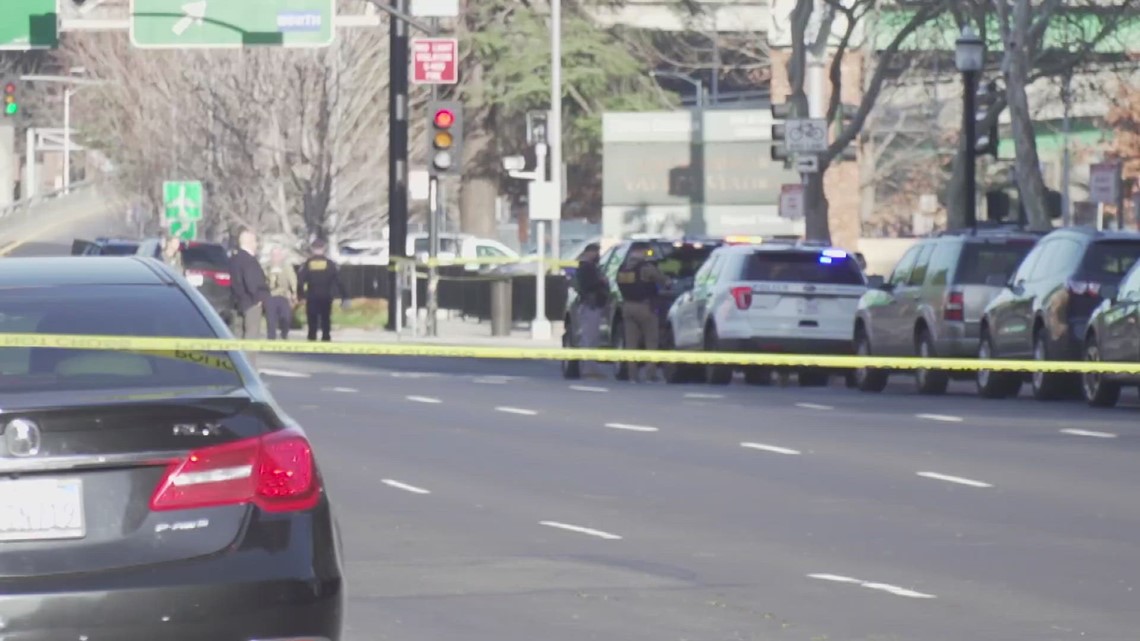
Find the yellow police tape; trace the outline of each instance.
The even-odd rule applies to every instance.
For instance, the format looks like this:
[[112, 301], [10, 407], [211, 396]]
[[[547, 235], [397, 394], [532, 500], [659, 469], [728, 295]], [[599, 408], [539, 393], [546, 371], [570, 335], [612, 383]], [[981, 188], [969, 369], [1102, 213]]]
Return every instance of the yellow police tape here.
[[225, 369], [233, 368], [228, 359], [205, 353], [239, 351], [273, 353], [364, 356], [396, 356], [526, 360], [626, 362], [782, 367], [809, 367], [833, 369], [870, 368], [892, 370], [912, 370], [917, 368], [960, 371], [990, 370], [995, 371], [1068, 373], [1107, 373], [1140, 375], [1140, 363], [1126, 363], [996, 360], [979, 361], [975, 359], [812, 355], [666, 351], [638, 351], [603, 349], [500, 347], [460, 345], [350, 342], [340, 343], [164, 337], [135, 337], [87, 335], [29, 334], [0, 334], [0, 347], [32, 347], [161, 353], [185, 360]]

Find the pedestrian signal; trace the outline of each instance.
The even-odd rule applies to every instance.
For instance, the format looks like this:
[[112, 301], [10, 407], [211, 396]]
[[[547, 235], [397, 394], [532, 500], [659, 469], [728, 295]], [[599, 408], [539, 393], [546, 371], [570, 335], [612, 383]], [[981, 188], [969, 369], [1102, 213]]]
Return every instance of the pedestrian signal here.
[[429, 174], [433, 176], [448, 175], [457, 175], [461, 173], [462, 150], [462, 108], [459, 103], [452, 101], [434, 101], [429, 104]]

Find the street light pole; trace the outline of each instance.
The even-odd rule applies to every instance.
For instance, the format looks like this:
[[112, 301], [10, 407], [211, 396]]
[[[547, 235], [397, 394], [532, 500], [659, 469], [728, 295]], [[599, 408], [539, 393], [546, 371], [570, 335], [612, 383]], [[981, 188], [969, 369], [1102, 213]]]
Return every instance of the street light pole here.
[[985, 45], [968, 24], [963, 29], [956, 43], [956, 66], [963, 76], [963, 113], [962, 139], [965, 167], [965, 221], [972, 229], [977, 230], [977, 198], [976, 175], [977, 138], [976, 133], [976, 96], [978, 84], [978, 77], [984, 66], [985, 54]]
[[[550, 98], [551, 107], [548, 122], [547, 132], [551, 169], [548, 180], [553, 184], [559, 207], [562, 203], [562, 95], [561, 0], [551, 0], [551, 21], [550, 25], [551, 45], [551, 75]], [[537, 253], [538, 265], [536, 271], [536, 311], [531, 327], [532, 339], [537, 340], [548, 340], [552, 335], [553, 331], [546, 312], [546, 290], [545, 283], [547, 272], [545, 261], [545, 221], [536, 221], [538, 249]], [[544, 168], [544, 158], [539, 153], [538, 162], [539, 171]], [[553, 231], [560, 222], [560, 216], [556, 216], [551, 223]], [[552, 231], [552, 240], [558, 243], [558, 234]], [[556, 246], [552, 252], [552, 256], [558, 257], [558, 250]]]

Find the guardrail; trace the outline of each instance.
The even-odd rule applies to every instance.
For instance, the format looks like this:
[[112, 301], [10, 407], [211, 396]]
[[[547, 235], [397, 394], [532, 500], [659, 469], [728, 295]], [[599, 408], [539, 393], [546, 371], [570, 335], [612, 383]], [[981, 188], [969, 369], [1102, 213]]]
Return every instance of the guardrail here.
[[15, 218], [42, 203], [57, 199], [63, 196], [85, 191], [93, 188], [95, 182], [88, 180], [73, 184], [67, 189], [61, 188], [18, 201], [0, 208], [0, 221]]

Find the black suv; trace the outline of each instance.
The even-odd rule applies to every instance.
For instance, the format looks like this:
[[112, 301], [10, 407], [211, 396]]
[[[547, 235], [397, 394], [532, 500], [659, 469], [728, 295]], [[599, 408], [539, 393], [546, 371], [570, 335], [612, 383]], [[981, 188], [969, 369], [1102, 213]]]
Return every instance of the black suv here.
[[[183, 241], [180, 246], [186, 280], [196, 288], [227, 323], [231, 322], [233, 314], [233, 303], [231, 291], [231, 277], [229, 269], [229, 253], [223, 244], [193, 241]], [[107, 246], [121, 254], [105, 253], [89, 253], [83, 255], [121, 255], [127, 253], [162, 260], [162, 240], [155, 237], [137, 241], [115, 241]], [[133, 246], [135, 251], [125, 252], [127, 246]]]
[[[624, 349], [624, 332], [621, 315], [621, 294], [616, 282], [617, 273], [635, 248], [648, 250], [650, 260], [656, 261], [661, 271], [672, 280], [672, 287], [660, 292], [658, 314], [662, 327], [666, 327], [668, 310], [675, 298], [691, 286], [692, 278], [713, 251], [725, 242], [720, 239], [679, 240], [659, 238], [623, 241], [606, 250], [600, 258], [600, 268], [610, 284], [611, 292], [603, 317], [600, 335], [600, 345]], [[573, 347], [577, 345], [578, 328], [576, 322], [579, 299], [576, 290], [571, 286], [568, 296], [562, 343], [564, 347]], [[579, 361], [563, 361], [562, 368], [564, 378], [579, 378]], [[628, 380], [628, 366], [623, 363], [615, 363], [615, 374], [618, 380]]]
[[[978, 352], [979, 359], [1031, 359], [1042, 361], [1068, 361], [1081, 360], [1090, 316], [1101, 303], [1104, 288], [1116, 288], [1140, 255], [1140, 232], [1098, 231], [1092, 228], [1074, 227], [1056, 230], [1045, 236], [1025, 258], [1014, 274], [982, 314]], [[1034, 397], [1040, 400], [1054, 399], [1081, 390], [1076, 374], [1036, 372], [1029, 376]], [[1016, 395], [1025, 379], [1021, 374], [978, 370], [977, 385], [979, 395], [989, 399]]]
[[93, 240], [75, 239], [72, 244], [71, 255], [76, 256], [127, 256], [137, 254], [145, 241], [140, 240], [124, 239], [116, 239], [100, 237]]

